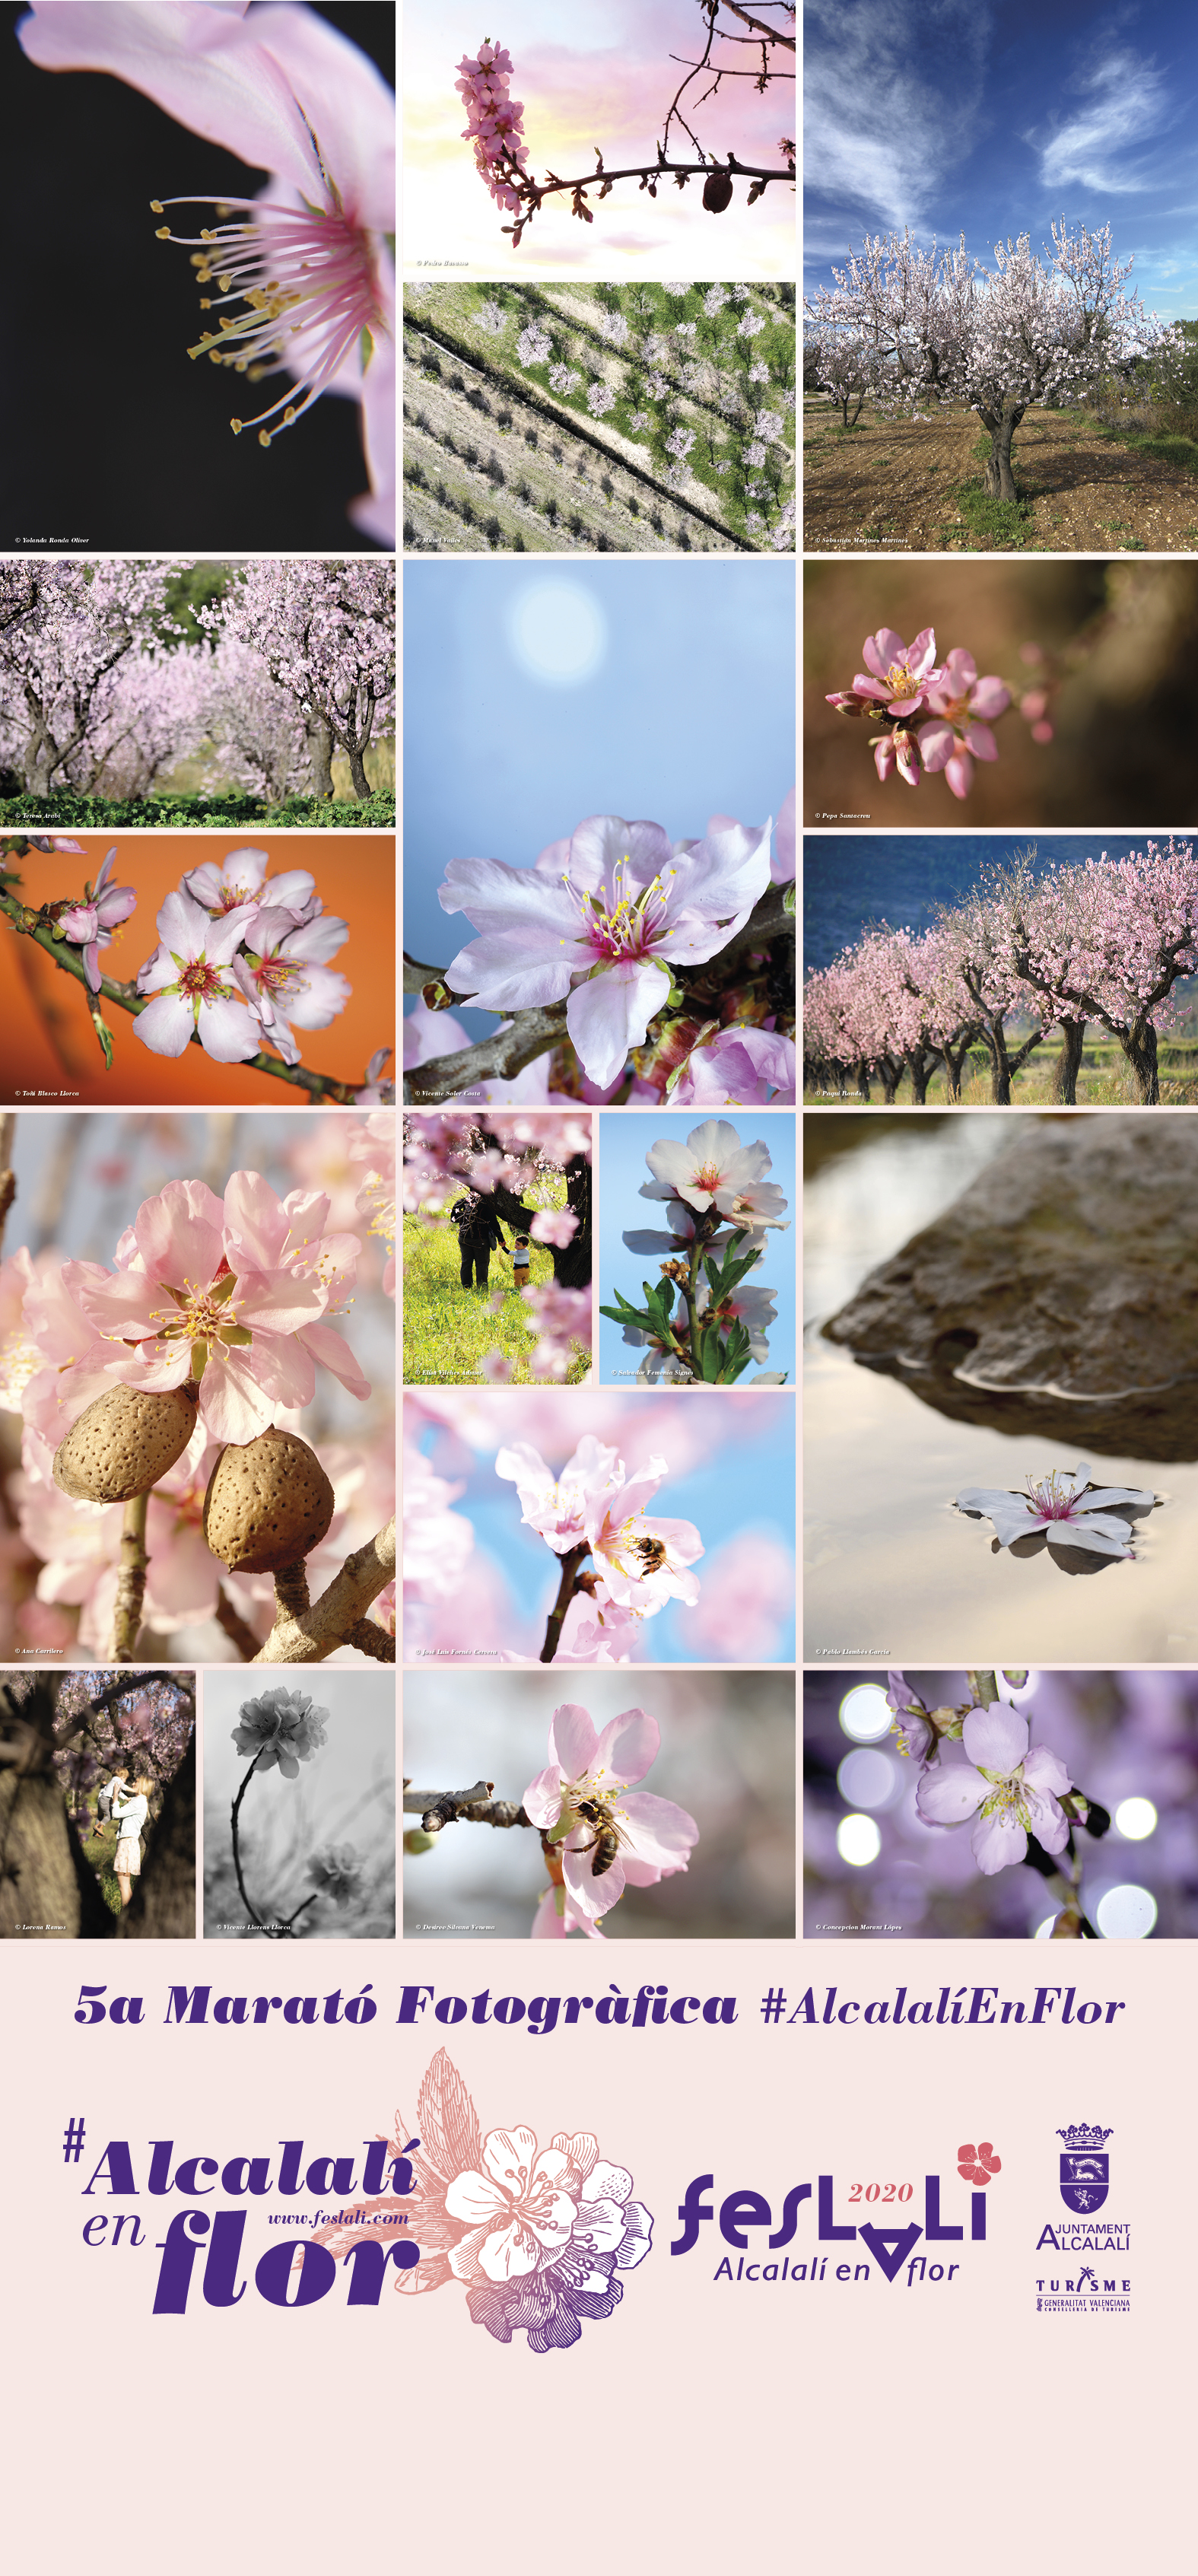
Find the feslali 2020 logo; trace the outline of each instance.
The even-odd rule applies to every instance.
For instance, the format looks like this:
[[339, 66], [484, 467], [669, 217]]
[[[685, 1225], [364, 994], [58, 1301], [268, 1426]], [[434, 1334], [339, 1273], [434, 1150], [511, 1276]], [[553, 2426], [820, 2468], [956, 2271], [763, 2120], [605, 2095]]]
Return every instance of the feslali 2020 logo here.
[[[786, 2251], [796, 2239], [803, 2204], [813, 2201], [811, 2182], [793, 2184], [784, 2195], [776, 2228], [770, 2200], [755, 2190], [737, 2188], [720, 2200], [718, 2233], [738, 2257], [734, 2270], [731, 2254], [722, 2255], [712, 2280], [737, 2284], [806, 2283], [868, 2284], [877, 2275], [892, 2284], [905, 2265], [907, 2287], [951, 2285], [962, 2276], [966, 2227], [942, 2213], [940, 2175], [932, 2172], [923, 2177], [923, 2222], [897, 2223], [880, 2213], [911, 2204], [915, 2195], [914, 2182], [853, 2182], [846, 2187], [841, 2209], [871, 2210], [870, 2217], [837, 2218], [837, 2182], [831, 2173], [817, 2176], [814, 2201], [818, 2247], [860, 2245], [870, 2259], [830, 2261], [826, 2251], [813, 2251], [797, 2261]], [[957, 2176], [972, 2187], [969, 2203], [969, 2243], [986, 2242], [986, 2188], [1003, 2166], [990, 2141], [957, 2148]], [[669, 2248], [674, 2257], [690, 2253], [698, 2243], [702, 2226], [717, 2223], [715, 2203], [704, 2196], [714, 2190], [713, 2173], [693, 2178], [678, 2211], [683, 2231]], [[782, 2257], [782, 2261], [747, 2260], [751, 2230], [765, 2231], [756, 2251]], [[933, 2256], [929, 2248], [961, 2245], [962, 2258]], [[925, 2251], [914, 2252], [922, 2237]]]
[[1120, 2270], [1111, 2268], [1114, 2258], [1129, 2251], [1130, 2231], [1127, 2221], [1099, 2219], [1097, 2215], [1107, 2201], [1110, 2184], [1110, 2159], [1105, 2147], [1114, 2131], [1075, 2123], [1056, 2132], [1063, 2144], [1059, 2159], [1059, 2196], [1077, 2223], [1046, 2222], [1037, 2241], [1037, 2254], [1047, 2247], [1059, 2255], [1087, 2254], [1106, 2259], [1103, 2264], [1084, 2263], [1075, 2271], [1061, 2266], [1036, 2277], [1037, 2310], [1048, 2313], [1126, 2312], [1130, 2307], [1131, 2279]]

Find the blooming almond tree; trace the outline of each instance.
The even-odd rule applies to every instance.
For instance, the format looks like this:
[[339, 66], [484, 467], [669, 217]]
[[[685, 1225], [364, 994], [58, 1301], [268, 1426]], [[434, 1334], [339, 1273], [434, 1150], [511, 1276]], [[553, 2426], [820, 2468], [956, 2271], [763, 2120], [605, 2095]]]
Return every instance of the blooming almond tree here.
[[1093, 232], [1083, 225], [1072, 231], [1064, 218], [1052, 227], [1052, 248], [1035, 255], [1027, 233], [994, 247], [994, 267], [987, 271], [966, 254], [963, 234], [957, 251], [921, 250], [907, 234], [866, 237], [861, 251], [805, 304], [821, 369], [834, 379], [847, 365], [864, 376], [878, 408], [925, 418], [942, 402], [975, 410], [993, 444], [984, 479], [989, 494], [1012, 502], [1018, 498], [1011, 465], [1012, 437], [1031, 403], [1078, 404], [1118, 368], [1153, 351], [1167, 334], [1123, 288], [1133, 262], [1114, 260], [1109, 223]]
[[311, 732], [313, 721], [345, 752], [356, 797], [363, 800], [372, 793], [362, 761], [373, 734], [395, 731], [395, 564], [366, 558], [349, 561], [320, 560], [254, 561], [240, 571], [219, 602], [200, 609], [200, 622], [216, 635], [253, 649], [275, 686], [285, 691]]

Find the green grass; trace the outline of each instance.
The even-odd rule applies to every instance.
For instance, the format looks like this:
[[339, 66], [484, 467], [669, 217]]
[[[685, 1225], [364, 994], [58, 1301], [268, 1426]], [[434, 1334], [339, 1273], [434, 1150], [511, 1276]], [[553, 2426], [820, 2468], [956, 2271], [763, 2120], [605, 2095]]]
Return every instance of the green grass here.
[[[1131, 1068], [1118, 1045], [1086, 1043], [1076, 1087], [1077, 1105], [1091, 1107], [1136, 1107], [1140, 1093]], [[1198, 1042], [1158, 1040], [1161, 1104], [1173, 1107], [1198, 1105]], [[1060, 1042], [1052, 1037], [1036, 1050], [1012, 1081], [1012, 1107], [1052, 1107], [1055, 1064]], [[992, 1095], [988, 1057], [974, 1049], [963, 1070], [959, 1105], [966, 1108], [990, 1104]], [[929, 1080], [925, 1106], [941, 1110], [951, 1106], [942, 1070]], [[887, 1108], [880, 1083], [871, 1079], [871, 1103], [860, 1102], [854, 1089], [843, 1095], [843, 1106]], [[904, 1075], [893, 1106], [912, 1106], [911, 1083]], [[1018, 1042], [1012, 1035], [1008, 1043], [1014, 1053]], [[808, 1090], [808, 1100], [821, 1096]]]
[[1179, 466], [1190, 473], [1198, 474], [1198, 442], [1185, 436], [1165, 433], [1138, 432], [1108, 424], [1091, 417], [1086, 424], [1108, 442], [1154, 455]]
[[119, 1916], [122, 1910], [120, 1889], [112, 1868], [112, 1861], [116, 1850], [117, 1836], [94, 1827], [91, 1834], [81, 1840], [83, 1856], [88, 1865], [97, 1873], [102, 1900], [112, 1913]]
[[0, 832], [31, 825], [50, 830], [63, 825], [107, 829], [120, 825], [238, 830], [248, 825], [302, 827], [306, 829], [393, 826], [395, 821], [395, 794], [379, 790], [364, 800], [289, 798], [275, 806], [260, 798], [225, 790], [207, 795], [174, 794], [137, 799], [109, 799], [60, 790], [46, 796], [23, 794], [0, 802]]
[[[486, 1383], [481, 1365], [486, 1354], [497, 1350], [511, 1363], [511, 1384], [536, 1385], [529, 1361], [536, 1340], [527, 1328], [528, 1310], [513, 1283], [511, 1254], [492, 1251], [487, 1290], [461, 1286], [459, 1238], [452, 1226], [432, 1226], [419, 1216], [404, 1216], [404, 1382], [409, 1385]], [[550, 1251], [531, 1243], [529, 1283], [535, 1287], [550, 1284], [554, 1275]], [[565, 1383], [577, 1384], [587, 1375], [591, 1354], [577, 1343]], [[553, 1206], [565, 1206], [565, 1176], [549, 1181]], [[504, 1304], [494, 1313], [489, 1299], [502, 1291]], [[503, 1222], [504, 1239], [511, 1241], [511, 1228]]]

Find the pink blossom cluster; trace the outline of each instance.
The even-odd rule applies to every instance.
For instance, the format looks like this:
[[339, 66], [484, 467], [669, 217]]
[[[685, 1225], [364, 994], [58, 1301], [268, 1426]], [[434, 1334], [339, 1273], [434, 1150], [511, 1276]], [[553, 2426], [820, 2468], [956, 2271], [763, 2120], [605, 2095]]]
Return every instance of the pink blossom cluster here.
[[269, 879], [267, 852], [245, 847], [186, 872], [179, 888], [167, 897], [156, 918], [160, 945], [137, 972], [137, 991], [152, 998], [134, 1020], [134, 1032], [155, 1054], [181, 1056], [195, 1032], [206, 1052], [221, 1062], [247, 1061], [266, 1048], [292, 1066], [301, 1060], [294, 1029], [324, 1028], [345, 1008], [353, 987], [328, 965], [350, 934], [346, 921], [325, 914], [310, 872], [295, 869]]
[[[934, 629], [923, 628], [909, 647], [895, 631], [885, 627], [866, 639], [862, 651], [869, 670], [856, 676], [851, 690], [827, 693], [828, 702], [842, 713], [884, 723], [889, 729], [870, 739], [879, 780], [885, 781], [896, 769], [907, 785], [917, 786], [923, 773], [944, 770], [951, 792], [961, 800], [971, 791], [974, 759], [990, 762], [999, 758], [991, 723], [1011, 707], [1013, 693], [994, 674], [979, 679], [975, 658], [964, 648], [954, 648], [938, 666]], [[1031, 719], [1043, 719], [1046, 695], [1025, 691], [1021, 709]], [[1051, 738], [1052, 727], [1038, 720], [1033, 723], [1034, 739]], [[915, 729], [908, 720], [922, 711], [928, 719]]]
[[412, 1113], [404, 1118], [403, 1186], [405, 1211], [435, 1218], [443, 1214], [465, 1186], [490, 1194], [499, 1179], [517, 1193], [532, 1180], [538, 1169], [562, 1169], [575, 1155], [592, 1160], [591, 1118], [584, 1112], [569, 1112], [548, 1117], [488, 1110], [483, 1120], [470, 1110]]
[[644, 1507], [669, 1473], [668, 1460], [657, 1454], [631, 1476], [617, 1450], [587, 1433], [557, 1477], [529, 1442], [513, 1442], [496, 1453], [495, 1474], [516, 1484], [523, 1522], [537, 1531], [559, 1559], [582, 1549], [590, 1554], [594, 1568], [590, 1590], [571, 1599], [563, 1626], [558, 1661], [611, 1661], [645, 1617], [657, 1614], [671, 1597], [691, 1606], [699, 1599], [700, 1584], [689, 1568], [704, 1551], [698, 1530], [688, 1521], [647, 1518]]
[[[1198, 969], [1198, 865], [1191, 842], [1171, 839], [1116, 860], [1104, 854], [1039, 873], [1027, 854], [991, 868], [974, 894], [921, 934], [878, 926], [807, 981], [803, 998], [804, 1052], [812, 1080], [840, 1088], [875, 1071], [892, 1097], [905, 1070], [911, 1075], [916, 1099], [923, 1099], [930, 1071], [941, 1062], [955, 1092], [963, 1053], [980, 1038], [999, 1077], [1008, 1061], [1003, 1024], [1016, 1015], [1037, 1022], [1037, 1035], [1055, 1025], [1079, 1033], [1093, 1020], [1121, 1043], [1148, 1102], [1159, 1098], [1155, 1032], [1168, 1024], [1174, 985]], [[995, 1096], [1009, 1099], [1009, 1069]]]
[[523, 139], [523, 103], [510, 98], [511, 57], [503, 47], [484, 41], [475, 57], [464, 56], [456, 68], [461, 76], [455, 84], [469, 118], [461, 138], [473, 143], [476, 168], [487, 184], [494, 200], [508, 210], [517, 211], [522, 199], [505, 172], [522, 171], [529, 154]]

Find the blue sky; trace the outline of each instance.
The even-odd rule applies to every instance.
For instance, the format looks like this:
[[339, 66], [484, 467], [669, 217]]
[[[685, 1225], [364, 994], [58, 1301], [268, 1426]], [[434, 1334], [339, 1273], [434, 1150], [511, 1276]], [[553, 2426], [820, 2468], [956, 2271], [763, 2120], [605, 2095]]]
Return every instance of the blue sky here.
[[[450, 858], [483, 855], [530, 868], [541, 849], [595, 812], [656, 820], [675, 839], [701, 836], [713, 811], [760, 823], [778, 811], [795, 778], [795, 604], [793, 564], [709, 559], [698, 561], [409, 563], [404, 566], [404, 945], [425, 963], [444, 964], [474, 935], [463, 916], [443, 914], [436, 896]], [[574, 644], [572, 680], [556, 683], [527, 658], [529, 631], [553, 669], [558, 597]], [[468, 1011], [461, 1016], [474, 1037], [491, 1031], [495, 1015]], [[533, 593], [548, 593], [548, 610], [528, 616]]]
[[1028, 231], [1037, 250], [1061, 215], [1094, 229], [1110, 220], [1117, 257], [1135, 256], [1129, 288], [1164, 320], [1198, 314], [1198, 10], [1171, 0], [1097, 10], [1084, 0], [923, 0], [918, 12], [909, 0], [805, 0], [805, 273], [808, 292], [869, 233], [910, 230], [920, 242], [954, 243], [963, 229], [968, 251], [988, 262], [996, 241]]
[[954, 905], [962, 901], [989, 865], [1008, 865], [1018, 851], [1034, 850], [1034, 863], [1040, 873], [1059, 865], [1080, 865], [1102, 853], [1119, 860], [1145, 848], [1144, 834], [1112, 833], [1104, 829], [1098, 833], [1037, 834], [1033, 845], [1027, 835], [996, 833], [808, 835], [803, 844], [804, 972], [824, 967], [847, 946], [856, 943], [867, 924], [881, 922], [920, 934], [932, 926], [938, 904]]
[[[643, 1280], [655, 1281], [662, 1256], [631, 1252], [623, 1242], [624, 1231], [663, 1230], [666, 1203], [640, 1198], [641, 1184], [651, 1178], [644, 1156], [663, 1135], [684, 1141], [705, 1115], [694, 1109], [680, 1113], [613, 1113], [600, 1119], [600, 1211], [599, 1293], [602, 1303], [614, 1305], [617, 1286], [630, 1302], [641, 1303]], [[791, 1112], [762, 1116], [749, 1109], [730, 1119], [745, 1146], [763, 1137], [772, 1161], [765, 1178], [783, 1189], [791, 1231], [769, 1234], [766, 1260], [754, 1281], [774, 1292], [777, 1323], [769, 1335], [769, 1356], [763, 1363], [752, 1362], [741, 1384], [750, 1386], [760, 1369], [786, 1369], [793, 1384], [795, 1364], [795, 1121]], [[599, 1326], [600, 1376], [602, 1383], [633, 1383], [643, 1352], [625, 1343], [621, 1326], [601, 1317]]]

